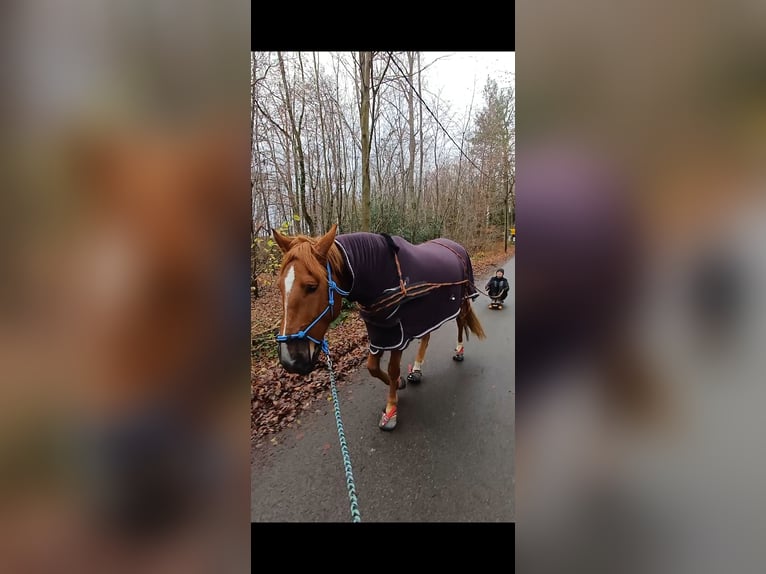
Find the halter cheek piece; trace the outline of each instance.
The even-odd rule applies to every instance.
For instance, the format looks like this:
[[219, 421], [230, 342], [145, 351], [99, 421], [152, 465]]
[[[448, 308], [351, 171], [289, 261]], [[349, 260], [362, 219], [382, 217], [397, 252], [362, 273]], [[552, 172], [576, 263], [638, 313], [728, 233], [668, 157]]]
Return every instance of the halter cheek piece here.
[[328, 260], [327, 265], [328, 289], [328, 305], [320, 315], [314, 319], [310, 325], [297, 333], [286, 335], [280, 335], [276, 336], [276, 342], [285, 342], [296, 339], [308, 339], [317, 344], [326, 355], [329, 354], [329, 346], [325, 337], [320, 341], [307, 334], [321, 318], [331, 310], [334, 304], [334, 292], [336, 291], [343, 296], [348, 296], [351, 292], [342, 290], [332, 279], [330, 264]]

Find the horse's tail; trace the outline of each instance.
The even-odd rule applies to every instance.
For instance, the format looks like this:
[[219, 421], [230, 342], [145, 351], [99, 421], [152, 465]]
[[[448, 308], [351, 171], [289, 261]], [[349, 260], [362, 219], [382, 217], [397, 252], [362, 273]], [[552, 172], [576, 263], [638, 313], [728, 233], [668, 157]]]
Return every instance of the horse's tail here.
[[468, 340], [468, 330], [472, 332], [481, 340], [485, 339], [486, 335], [481, 324], [473, 310], [470, 300], [466, 300], [464, 304], [465, 306], [463, 314], [464, 316], [464, 321], [467, 328], [465, 332], [466, 334], [466, 340]]

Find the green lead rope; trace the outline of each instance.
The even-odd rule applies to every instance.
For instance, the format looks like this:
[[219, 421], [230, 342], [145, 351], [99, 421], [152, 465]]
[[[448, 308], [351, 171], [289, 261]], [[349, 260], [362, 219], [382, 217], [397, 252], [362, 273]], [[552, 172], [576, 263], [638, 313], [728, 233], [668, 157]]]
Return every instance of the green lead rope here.
[[359, 523], [361, 519], [349, 452], [346, 441], [341, 415], [335, 377], [332, 362], [328, 353], [326, 353], [326, 360], [330, 375], [331, 387], [331, 391], [334, 404], [334, 411], [343, 461], [350, 504], [350, 510], [352, 518], [352, 522]]

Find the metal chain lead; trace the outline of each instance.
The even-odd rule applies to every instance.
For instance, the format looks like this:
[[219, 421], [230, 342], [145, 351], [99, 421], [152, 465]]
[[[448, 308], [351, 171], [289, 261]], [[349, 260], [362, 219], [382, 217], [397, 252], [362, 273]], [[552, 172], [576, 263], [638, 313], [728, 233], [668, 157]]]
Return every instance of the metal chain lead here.
[[361, 518], [352, 470], [350, 457], [346, 441], [344, 429], [341, 417], [340, 409], [335, 377], [332, 362], [328, 353], [326, 353], [326, 361], [330, 376], [331, 386], [331, 391], [334, 404], [334, 411], [343, 461], [350, 503], [350, 509], [352, 517], [352, 522], [361, 523]]

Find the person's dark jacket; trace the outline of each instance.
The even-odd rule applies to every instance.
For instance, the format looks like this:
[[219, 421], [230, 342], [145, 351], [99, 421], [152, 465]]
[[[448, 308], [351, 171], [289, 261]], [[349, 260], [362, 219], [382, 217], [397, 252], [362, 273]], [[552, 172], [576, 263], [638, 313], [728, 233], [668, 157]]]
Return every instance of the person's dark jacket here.
[[506, 299], [509, 289], [509, 283], [505, 277], [498, 278], [497, 276], [491, 278], [485, 288], [492, 297], [498, 297], [502, 300]]

